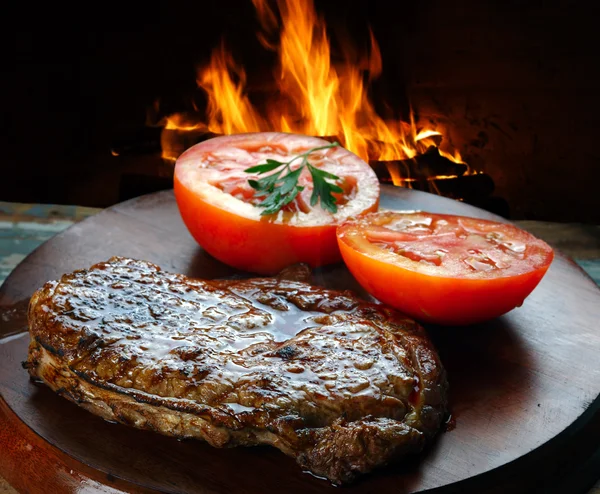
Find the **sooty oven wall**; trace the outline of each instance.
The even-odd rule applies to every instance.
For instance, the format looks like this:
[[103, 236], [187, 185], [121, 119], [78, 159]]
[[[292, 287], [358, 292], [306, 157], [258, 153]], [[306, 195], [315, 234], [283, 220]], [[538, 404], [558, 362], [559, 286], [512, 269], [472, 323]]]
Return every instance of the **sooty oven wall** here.
[[[422, 121], [430, 119], [443, 123], [447, 136], [472, 167], [490, 174], [496, 183], [496, 194], [508, 200], [512, 218], [600, 222], [600, 200], [595, 188], [599, 178], [598, 121], [600, 70], [596, 60], [599, 44], [593, 18], [582, 3], [472, 0], [416, 2], [373, 0], [317, 0], [317, 9], [324, 13], [332, 32], [345, 26], [359, 45], [366, 39], [366, 20], [370, 22], [383, 51], [384, 77], [374, 89], [375, 99], [391, 101], [400, 113], [406, 115], [409, 100]], [[119, 200], [119, 183], [125, 173], [152, 175], [165, 172], [155, 153], [114, 158], [109, 151], [116, 136], [130, 135], [145, 126], [146, 110], [157, 97], [175, 111], [184, 106], [184, 96], [194, 92], [194, 64], [205, 60], [223, 35], [254, 81], [270, 71], [271, 59], [262, 52], [254, 34], [257, 28], [250, 0], [195, 1], [152, 7], [102, 3], [91, 14], [84, 10], [61, 10], [53, 4], [33, 13], [23, 4], [1, 33], [4, 67], [1, 83], [3, 164], [0, 179], [0, 200], [56, 202], [106, 206]]]

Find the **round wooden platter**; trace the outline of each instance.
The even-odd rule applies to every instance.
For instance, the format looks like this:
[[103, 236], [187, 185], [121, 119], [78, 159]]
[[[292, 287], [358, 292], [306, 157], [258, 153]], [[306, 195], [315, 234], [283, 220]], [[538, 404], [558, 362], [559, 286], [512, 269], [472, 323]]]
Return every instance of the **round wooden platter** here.
[[[145, 196], [113, 207], [74, 226], [41, 246], [18, 266], [0, 290], [0, 473], [21, 492], [171, 492], [194, 493], [333, 492], [332, 485], [300, 471], [294, 461], [273, 448], [249, 448], [215, 449], [199, 441], [182, 441], [105, 422], [39, 385], [32, 384], [20, 364], [26, 357], [28, 339], [24, 309], [31, 294], [46, 281], [116, 255], [151, 260], [167, 270], [207, 279], [240, 275], [203, 252], [189, 235], [179, 217], [172, 191]], [[600, 445], [600, 289], [571, 261], [559, 253], [545, 278], [521, 307], [489, 323], [463, 328], [428, 328], [447, 369], [451, 388], [451, 409], [457, 423], [453, 430], [440, 434], [434, 444], [417, 458], [379, 470], [344, 489], [349, 492], [419, 492], [431, 489], [447, 492], [552, 492], [576, 492], [584, 486], [581, 475], [571, 479], [568, 474], [588, 460]], [[500, 219], [484, 211], [437, 196], [400, 188], [384, 187], [381, 206], [390, 209], [418, 209]], [[342, 264], [316, 271], [315, 282], [330, 287], [359, 289]]]

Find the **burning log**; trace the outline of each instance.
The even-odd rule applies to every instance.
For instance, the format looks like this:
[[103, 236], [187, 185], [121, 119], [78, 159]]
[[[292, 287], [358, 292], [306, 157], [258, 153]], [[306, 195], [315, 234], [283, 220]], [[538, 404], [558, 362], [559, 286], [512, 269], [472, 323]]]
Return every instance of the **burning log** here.
[[440, 195], [457, 199], [472, 200], [475, 198], [488, 197], [494, 192], [495, 186], [493, 179], [489, 175], [482, 173], [461, 176], [449, 178], [438, 178], [434, 177], [431, 181], [438, 190]]
[[380, 182], [386, 184], [395, 185], [432, 193], [464, 202], [502, 216], [506, 218], [510, 218], [510, 209], [506, 200], [500, 197], [492, 196], [495, 186], [493, 179], [488, 175], [484, 173], [479, 173], [460, 176], [436, 176], [430, 177], [426, 180], [419, 180], [411, 179], [392, 182], [392, 176], [382, 177], [380, 173]]
[[410, 159], [384, 161], [372, 160], [369, 162], [379, 178], [383, 181], [392, 181], [393, 177], [397, 181], [404, 180], [425, 181], [437, 176], [463, 176], [468, 170], [468, 166], [463, 163], [457, 163], [441, 155], [437, 147], [430, 146], [425, 153], [419, 154]]
[[211, 132], [205, 127], [187, 130], [183, 129], [165, 127], [162, 132], [160, 138], [162, 150], [162, 158], [167, 163], [173, 165], [179, 156], [187, 149], [198, 143], [217, 136], [217, 134]]
[[459, 200], [488, 209], [494, 206], [494, 212], [504, 215], [508, 213], [508, 206], [504, 200], [501, 204], [490, 197], [496, 188], [493, 179], [485, 173], [469, 173], [468, 165], [453, 161], [440, 154], [438, 149], [432, 146], [424, 154], [416, 155], [413, 159], [382, 161], [369, 161], [381, 183], [387, 183], [432, 193]]
[[443, 196], [467, 201], [471, 199], [490, 196], [496, 188], [492, 178], [488, 175], [484, 173], [473, 174], [458, 176], [454, 175], [450, 176], [443, 175], [433, 176], [421, 179], [410, 178], [406, 179], [398, 179], [394, 180], [389, 172], [383, 172], [384, 168], [378, 168], [376, 172], [381, 183], [391, 184], [428, 192], [432, 192]]
[[189, 147], [218, 135], [209, 131], [205, 128], [195, 129], [187, 129], [171, 128], [167, 127], [146, 127], [141, 129], [117, 136], [110, 147], [110, 151], [113, 156], [127, 156], [148, 155], [162, 152], [163, 159], [170, 164], [173, 164], [179, 155]]

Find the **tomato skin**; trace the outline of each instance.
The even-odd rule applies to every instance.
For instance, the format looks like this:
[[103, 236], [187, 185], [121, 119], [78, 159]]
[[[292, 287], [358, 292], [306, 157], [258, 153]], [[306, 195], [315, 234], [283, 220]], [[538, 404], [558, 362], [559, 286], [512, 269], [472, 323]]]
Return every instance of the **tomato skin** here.
[[264, 274], [275, 274], [291, 264], [303, 262], [315, 267], [341, 261], [335, 233], [337, 225], [329, 225], [309, 227], [294, 227], [267, 221], [258, 221], [234, 215], [199, 198], [175, 176], [174, 185], [175, 195], [183, 221], [195, 240], [211, 255], [224, 263], [239, 269]]
[[481, 322], [497, 317], [519, 306], [538, 284], [548, 269], [553, 257], [553, 253], [550, 248], [545, 264], [523, 273], [504, 277], [480, 278], [434, 276], [404, 266], [383, 261], [374, 256], [356, 249], [343, 234], [345, 224], [338, 229], [338, 242], [343, 259], [349, 270], [365, 290], [382, 302], [391, 306], [420, 321], [443, 325], [463, 325]]
[[[290, 224], [265, 216], [260, 216], [260, 209], [254, 207], [237, 209], [237, 199], [225, 198], [223, 192], [198, 188], [198, 181], [190, 177], [189, 170], [195, 167], [207, 167], [202, 162], [201, 153], [208, 149], [212, 152], [222, 143], [253, 142], [266, 137], [273, 142], [284, 143], [291, 139], [301, 138], [311, 147], [329, 143], [320, 139], [277, 133], [264, 133], [218, 137], [192, 147], [179, 159], [175, 169], [174, 190], [177, 203], [181, 216], [187, 228], [196, 241], [211, 255], [226, 264], [241, 270], [268, 275], [275, 274], [291, 264], [306, 263], [314, 267], [342, 261], [336, 237], [336, 226], [347, 217], [333, 218], [326, 222], [297, 222]], [[369, 199], [364, 201], [364, 208], [354, 209], [358, 214], [375, 211], [378, 207], [379, 185], [374, 173], [366, 163], [345, 150], [340, 150], [345, 159], [349, 159], [368, 175], [362, 179], [369, 185]], [[246, 164], [242, 168], [252, 165]]]

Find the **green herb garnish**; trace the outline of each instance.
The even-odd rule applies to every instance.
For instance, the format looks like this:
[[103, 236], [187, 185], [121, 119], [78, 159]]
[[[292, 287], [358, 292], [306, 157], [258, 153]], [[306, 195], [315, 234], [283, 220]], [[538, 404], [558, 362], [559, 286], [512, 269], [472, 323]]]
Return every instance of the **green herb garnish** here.
[[[340, 145], [336, 142], [325, 146], [313, 148], [293, 158], [287, 162], [281, 162], [268, 158], [265, 163], [246, 169], [245, 172], [263, 174], [273, 171], [273, 173], [257, 180], [249, 179], [248, 183], [256, 191], [255, 196], [265, 198], [256, 206], [264, 208], [260, 215], [268, 215], [276, 213], [282, 208], [293, 201], [304, 188], [297, 183], [302, 170], [306, 167], [310, 172], [313, 182], [313, 190], [310, 201], [310, 206], [315, 206], [319, 200], [322, 208], [332, 213], [337, 213], [336, 198], [331, 194], [335, 192], [343, 192], [342, 188], [328, 180], [341, 180], [338, 176], [320, 169], [310, 164], [307, 156], [317, 151], [333, 148]], [[292, 171], [289, 165], [300, 159], [302, 160], [300, 167]]]

